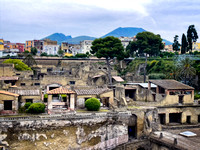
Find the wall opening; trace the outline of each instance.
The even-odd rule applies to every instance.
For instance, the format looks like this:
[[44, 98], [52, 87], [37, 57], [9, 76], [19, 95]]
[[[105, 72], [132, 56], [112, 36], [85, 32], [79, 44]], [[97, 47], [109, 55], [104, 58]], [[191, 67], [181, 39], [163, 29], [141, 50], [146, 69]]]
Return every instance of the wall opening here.
[[137, 116], [133, 114], [129, 119], [128, 127], [128, 131], [129, 139], [136, 139], [137, 137]]
[[136, 150], [145, 150], [145, 148], [141, 147]]
[[169, 116], [169, 123], [181, 123], [181, 113], [170, 113]]
[[198, 115], [198, 123], [200, 123], [200, 115]]
[[187, 116], [186, 121], [189, 125], [191, 122], [191, 116]]
[[33, 103], [33, 99], [26, 99], [26, 103], [29, 102]]
[[134, 89], [125, 89], [125, 96], [130, 98], [133, 99], [135, 95], [136, 90]]
[[166, 122], [165, 123], [166, 114], [159, 114], [160, 124], [165, 124]]
[[183, 99], [184, 95], [179, 95], [179, 104], [183, 104]]
[[6, 101], [4, 101], [4, 110], [12, 110], [12, 101], [10, 100]]

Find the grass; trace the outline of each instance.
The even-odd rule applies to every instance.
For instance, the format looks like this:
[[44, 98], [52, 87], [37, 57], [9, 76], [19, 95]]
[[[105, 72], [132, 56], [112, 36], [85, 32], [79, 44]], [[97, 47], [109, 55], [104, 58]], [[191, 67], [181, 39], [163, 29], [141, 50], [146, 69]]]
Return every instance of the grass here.
[[142, 107], [138, 106], [128, 106], [128, 109], [140, 109]]

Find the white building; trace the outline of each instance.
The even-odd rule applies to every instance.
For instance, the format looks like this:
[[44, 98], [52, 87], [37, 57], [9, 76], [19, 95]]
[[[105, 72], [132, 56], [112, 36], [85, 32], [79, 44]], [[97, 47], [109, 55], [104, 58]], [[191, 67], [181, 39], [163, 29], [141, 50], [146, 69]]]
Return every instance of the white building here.
[[4, 57], [9, 56], [15, 57], [18, 56], [19, 50], [20, 49], [10, 49], [6, 50], [0, 51], [0, 57]]
[[83, 53], [90, 52], [93, 40], [83, 40], [85, 41], [81, 41], [80, 44], [81, 53]]
[[43, 52], [47, 53], [49, 55], [57, 55], [58, 54], [59, 46], [58, 44], [57, 46], [57, 41], [52, 41], [48, 39], [44, 39], [46, 40], [42, 40], [44, 41], [43, 44]]
[[43, 52], [47, 53], [49, 55], [57, 55], [58, 54], [59, 46], [60, 45], [44, 45]]
[[136, 39], [135, 35], [134, 37], [122, 37], [124, 36], [118, 38], [121, 40], [121, 41], [124, 48], [126, 49], [126, 48], [131, 41], [135, 41]]

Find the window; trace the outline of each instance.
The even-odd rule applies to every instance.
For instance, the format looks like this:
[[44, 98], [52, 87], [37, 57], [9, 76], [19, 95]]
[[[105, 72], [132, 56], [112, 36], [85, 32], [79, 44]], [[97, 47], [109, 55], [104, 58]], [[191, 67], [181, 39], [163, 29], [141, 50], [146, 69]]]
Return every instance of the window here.
[[54, 70], [51, 68], [47, 68], [47, 72], [50, 72]]
[[75, 85], [75, 81], [70, 81], [70, 85]]
[[26, 84], [25, 83], [21, 83], [21, 86], [25, 86]]
[[29, 102], [33, 103], [33, 99], [26, 99], [26, 103]]
[[10, 100], [6, 101], [4, 101], [4, 110], [12, 110], [12, 101]]
[[37, 86], [40, 86], [40, 83], [36, 83], [33, 85]]

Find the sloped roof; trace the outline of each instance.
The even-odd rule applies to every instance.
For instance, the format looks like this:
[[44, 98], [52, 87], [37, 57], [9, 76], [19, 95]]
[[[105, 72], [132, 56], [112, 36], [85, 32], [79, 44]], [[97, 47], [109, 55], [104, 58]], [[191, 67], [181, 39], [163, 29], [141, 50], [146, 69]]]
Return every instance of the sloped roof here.
[[18, 90], [12, 89], [7, 91], [20, 95], [25, 96], [36, 96], [40, 95], [40, 90], [22, 90], [16, 89]]
[[0, 80], [18, 80], [18, 77], [16, 76], [12, 76], [8, 77], [0, 77]]
[[97, 88], [93, 89], [75, 89], [75, 91], [77, 94], [78, 95], [98, 95], [106, 92], [111, 91], [111, 89], [105, 88]]
[[3, 94], [13, 96], [17, 96], [18, 97], [20, 95], [6, 91], [0, 91], [0, 94]]
[[55, 89], [54, 89], [47, 92], [47, 94], [75, 94], [75, 92], [65, 87], [60, 87]]
[[124, 82], [124, 80], [119, 76], [112, 76], [112, 78], [118, 82]]
[[159, 86], [165, 89], [172, 90], [194, 90], [194, 88], [185, 84], [182, 83], [175, 80], [150, 80], [149, 82]]

